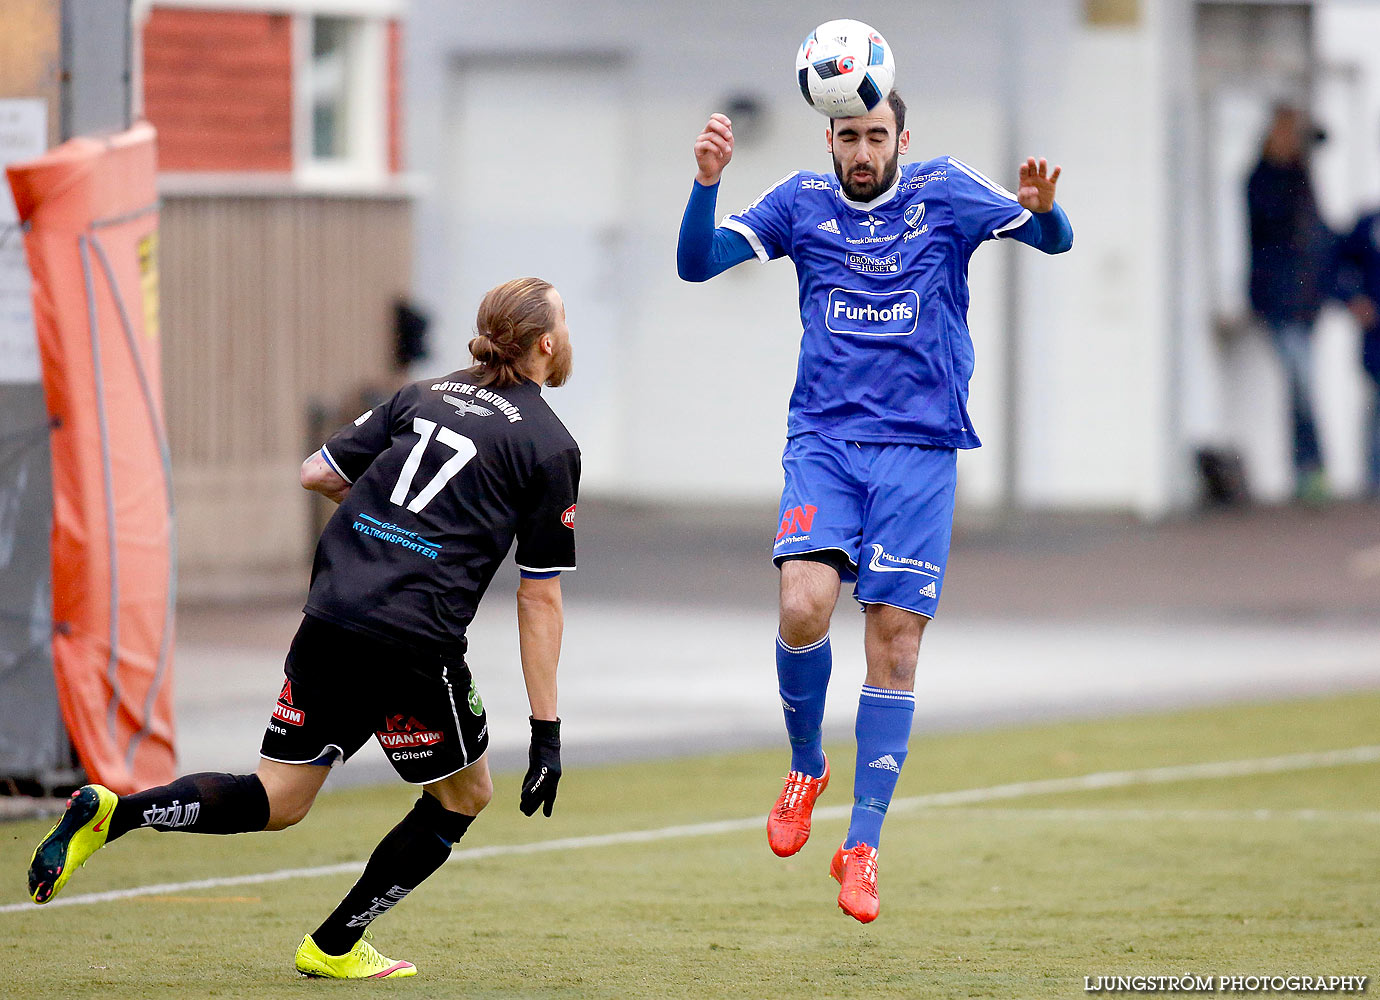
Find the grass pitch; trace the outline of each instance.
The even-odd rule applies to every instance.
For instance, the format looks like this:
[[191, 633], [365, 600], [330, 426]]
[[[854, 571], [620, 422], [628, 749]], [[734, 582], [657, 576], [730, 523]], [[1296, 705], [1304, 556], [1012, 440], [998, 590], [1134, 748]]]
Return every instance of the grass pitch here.
[[[570, 770], [551, 820], [517, 813], [517, 775], [498, 776], [496, 799], [443, 870], [374, 927], [381, 951], [417, 963], [419, 976], [398, 982], [344, 985], [300, 979], [290, 968], [295, 945], [334, 905], [353, 877], [340, 875], [187, 890], [96, 904], [0, 912], [0, 995], [28, 998], [273, 998], [381, 991], [414, 997], [588, 998], [1069, 997], [1084, 995], [1084, 975], [1380, 974], [1380, 764], [1370, 763], [1040, 794], [954, 807], [897, 809], [887, 822], [880, 856], [881, 918], [865, 928], [838, 912], [827, 862], [847, 827], [843, 819], [819, 819], [806, 850], [785, 862], [770, 855], [761, 827], [785, 766], [782, 752]], [[898, 798], [1117, 770], [1268, 757], [1380, 743], [1380, 693], [913, 739]], [[415, 796], [398, 785], [323, 794], [305, 823], [284, 833], [222, 838], [136, 832], [99, 853], [59, 896], [362, 860]], [[749, 819], [749, 826], [601, 846], [577, 843], [526, 855], [464, 856], [474, 848], [718, 822]], [[1, 904], [22, 903], [28, 855], [48, 822], [0, 825]], [[836, 779], [820, 808], [848, 803], [852, 748], [832, 746]]]

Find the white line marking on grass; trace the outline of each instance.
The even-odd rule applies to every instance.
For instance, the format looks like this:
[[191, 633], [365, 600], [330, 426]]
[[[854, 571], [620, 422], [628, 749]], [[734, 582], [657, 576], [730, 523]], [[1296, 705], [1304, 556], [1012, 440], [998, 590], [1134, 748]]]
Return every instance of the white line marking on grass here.
[[[1346, 749], [1231, 761], [1201, 763], [1134, 770], [1099, 772], [1074, 777], [1039, 780], [901, 798], [891, 802], [890, 813], [979, 804], [1042, 795], [1187, 781], [1222, 779], [1380, 762], [1380, 744]], [[498, 845], [453, 851], [452, 859], [471, 860], [635, 844], [757, 830], [765, 825], [761, 815], [749, 818], [555, 839], [515, 845]], [[58, 898], [41, 909], [93, 904], [149, 896], [165, 896], [208, 889], [343, 874], [357, 875], [364, 870], [363, 860], [329, 865], [154, 885]], [[815, 809], [814, 818], [822, 820], [844, 819], [851, 814], [851, 805]], [[33, 903], [0, 905], [0, 914], [35, 910]], [[1274, 816], [1301, 816], [1306, 811], [1274, 812]], [[1231, 815], [1258, 816], [1264, 811], [1242, 811]], [[1197, 813], [1207, 818], [1213, 812], [1186, 810], [1178, 813]]]
[[1298, 822], [1349, 822], [1365, 824], [1380, 824], [1380, 811], [1316, 809], [1248, 809], [1226, 810], [1200, 809], [1158, 809], [1109, 807], [1105, 808], [958, 808], [943, 809], [943, 816], [986, 820], [1001, 819], [1067, 821], [1115, 821], [1133, 820], [1139, 822], [1183, 821], [1187, 822], [1236, 823], [1293, 821]]

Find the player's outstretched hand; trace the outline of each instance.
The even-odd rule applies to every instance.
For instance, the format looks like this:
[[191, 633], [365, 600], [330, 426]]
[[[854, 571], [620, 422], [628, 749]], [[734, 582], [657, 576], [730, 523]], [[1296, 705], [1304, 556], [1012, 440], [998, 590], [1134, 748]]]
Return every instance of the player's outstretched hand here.
[[1038, 160], [1032, 155], [1019, 167], [1019, 184], [1017, 192], [1017, 201], [1025, 208], [1033, 212], [1045, 213], [1052, 210], [1055, 202], [1055, 189], [1062, 167], [1056, 166], [1050, 171], [1047, 159], [1042, 158]]
[[716, 113], [711, 116], [704, 129], [697, 138], [694, 147], [697, 169], [696, 181], [705, 186], [712, 186], [718, 182], [723, 171], [731, 159], [733, 151], [733, 136], [730, 118], [720, 113]]
[[520, 809], [527, 816], [532, 816], [540, 805], [546, 817], [551, 815], [561, 774], [560, 751], [560, 719], [552, 721], [531, 718], [531, 740], [529, 750], [529, 767], [522, 782]]

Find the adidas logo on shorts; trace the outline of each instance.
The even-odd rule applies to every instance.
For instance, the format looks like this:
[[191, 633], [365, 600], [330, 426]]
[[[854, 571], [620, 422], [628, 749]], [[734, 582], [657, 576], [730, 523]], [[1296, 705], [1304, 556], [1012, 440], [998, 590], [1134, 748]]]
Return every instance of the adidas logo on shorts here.
[[888, 770], [898, 774], [900, 769], [898, 764], [894, 757], [890, 754], [885, 754], [867, 765], [871, 768]]
[[836, 219], [829, 219], [817, 226], [818, 229], [840, 236], [840, 230]]
[[937, 590], [936, 585], [933, 581], [929, 583], [919, 591], [919, 596], [930, 598], [937, 598]]

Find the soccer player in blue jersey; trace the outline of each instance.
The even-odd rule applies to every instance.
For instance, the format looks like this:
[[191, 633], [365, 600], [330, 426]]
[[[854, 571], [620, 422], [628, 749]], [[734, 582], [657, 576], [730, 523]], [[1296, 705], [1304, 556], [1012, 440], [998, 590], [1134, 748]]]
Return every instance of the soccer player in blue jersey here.
[[834, 174], [795, 171], [780, 180], [743, 211], [714, 226], [717, 186], [734, 150], [730, 120], [715, 113], [693, 145], [698, 170], [680, 231], [677, 259], [681, 278], [702, 282], [741, 262], [789, 256], [796, 265], [803, 336], [783, 458], [785, 480], [773, 556], [781, 574], [777, 671], [791, 753], [790, 771], [767, 824], [769, 844], [778, 856], [795, 855], [808, 840], [812, 807], [831, 779], [820, 732], [831, 665], [829, 624], [843, 581], [850, 581], [865, 612], [866, 679], [858, 702], [853, 806], [848, 836], [833, 857], [831, 873], [841, 884], [839, 907], [863, 923], [879, 914], [876, 878], [881, 825], [907, 752], [914, 707], [914, 676], [921, 635], [938, 604], [950, 542], [958, 450], [980, 445], [965, 406], [975, 357], [967, 324], [969, 256], [987, 239], [1012, 238], [1051, 254], [1071, 248], [1072, 228], [1053, 197], [1060, 170], [1032, 157], [1020, 166], [1018, 190], [1011, 193], [958, 159], [946, 156], [900, 167], [910, 142], [903, 100], [894, 92], [864, 117], [833, 119], [825, 135]]

